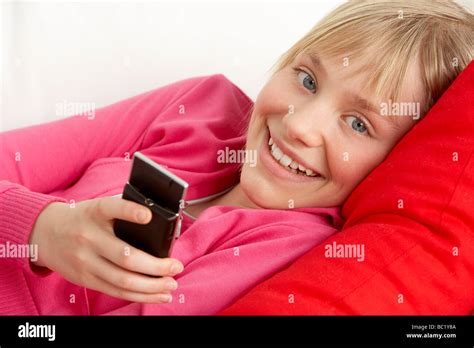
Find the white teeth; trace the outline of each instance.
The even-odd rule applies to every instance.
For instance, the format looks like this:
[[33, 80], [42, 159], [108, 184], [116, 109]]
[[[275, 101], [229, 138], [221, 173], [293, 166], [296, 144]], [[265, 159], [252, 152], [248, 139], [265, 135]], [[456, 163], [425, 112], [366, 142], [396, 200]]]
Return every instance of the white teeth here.
[[283, 153], [277, 146], [272, 152], [273, 155], [276, 160], [278, 161], [283, 157]]
[[284, 154], [282, 158], [280, 159], [280, 163], [284, 165], [284, 166], [288, 166], [292, 161], [292, 159], [288, 156]]
[[273, 141], [271, 136], [268, 143], [271, 148], [271, 153], [274, 158], [283, 166], [290, 171], [295, 174], [304, 174], [313, 177], [318, 175], [310, 169], [306, 169], [305, 167], [298, 163], [292, 160], [292, 158], [282, 152]]

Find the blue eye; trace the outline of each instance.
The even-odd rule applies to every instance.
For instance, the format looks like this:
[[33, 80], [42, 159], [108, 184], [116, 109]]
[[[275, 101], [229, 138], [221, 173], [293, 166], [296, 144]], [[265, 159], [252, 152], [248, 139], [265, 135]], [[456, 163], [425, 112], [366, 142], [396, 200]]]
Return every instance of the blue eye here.
[[354, 116], [348, 116], [344, 119], [346, 119], [346, 123], [355, 131], [361, 134], [368, 134], [367, 128], [365, 122], [358, 117]]
[[307, 89], [309, 89], [312, 93], [316, 92], [316, 83], [310, 75], [304, 71], [299, 69], [296, 69], [299, 82]]

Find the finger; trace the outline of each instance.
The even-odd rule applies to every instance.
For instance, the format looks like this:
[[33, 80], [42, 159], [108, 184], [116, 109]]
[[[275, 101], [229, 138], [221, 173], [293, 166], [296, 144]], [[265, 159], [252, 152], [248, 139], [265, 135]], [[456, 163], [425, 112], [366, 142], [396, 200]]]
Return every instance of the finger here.
[[95, 252], [116, 265], [122, 268], [133, 272], [156, 276], [173, 276], [182, 272], [184, 267], [180, 261], [172, 258], [158, 258], [132, 246], [121, 240], [111, 233], [97, 233], [91, 236]]
[[91, 279], [89, 288], [103, 293], [113, 297], [123, 299], [131, 302], [150, 303], [168, 303], [172, 301], [172, 294], [150, 294], [135, 292], [124, 289], [117, 287], [94, 275], [91, 275]]
[[178, 283], [173, 278], [169, 277], [158, 278], [150, 277], [125, 270], [119, 267], [107, 260], [99, 256], [96, 256], [91, 271], [94, 275], [117, 287], [134, 292], [146, 293], [150, 293], [154, 294], [173, 291], [177, 289]]
[[145, 224], [151, 221], [152, 214], [149, 208], [134, 202], [117, 197], [105, 197], [97, 200], [95, 211], [97, 217], [102, 220], [108, 220], [119, 219], [137, 223]]

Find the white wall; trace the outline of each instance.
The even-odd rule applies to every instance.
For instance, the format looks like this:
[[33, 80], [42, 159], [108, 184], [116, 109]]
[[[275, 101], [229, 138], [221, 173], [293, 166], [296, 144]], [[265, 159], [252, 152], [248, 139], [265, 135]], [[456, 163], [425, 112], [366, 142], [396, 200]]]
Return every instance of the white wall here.
[[0, 131], [47, 121], [62, 117], [56, 114], [56, 103], [73, 102], [93, 103], [99, 107], [162, 85], [192, 76], [223, 73], [254, 99], [269, 76], [268, 71], [278, 57], [311, 28], [319, 19], [343, 1], [259, 1], [149, 1], [145, 2], [119, 1], [94, 1], [72, 2], [61, 1], [23, 2], [2, 2], [2, 32], [1, 58], [2, 76]]
[[[71, 102], [93, 103], [99, 107], [177, 80], [200, 75], [223, 73], [254, 99], [269, 76], [268, 72], [279, 56], [308, 31], [324, 15], [344, 1], [340, 0], [317, 0], [295, 1], [287, 0], [167, 1], [163, 0], [149, 1], [31, 1], [0, 1], [0, 131], [56, 119], [64, 116], [56, 114], [56, 105]], [[461, 0], [464, 4], [472, 6], [473, 0]]]

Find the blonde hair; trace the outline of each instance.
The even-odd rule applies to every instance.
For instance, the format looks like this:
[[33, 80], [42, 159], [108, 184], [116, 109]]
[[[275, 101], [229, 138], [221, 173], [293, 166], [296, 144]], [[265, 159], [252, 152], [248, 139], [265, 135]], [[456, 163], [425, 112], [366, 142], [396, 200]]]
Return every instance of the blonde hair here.
[[[350, 1], [338, 7], [319, 22], [302, 38], [280, 57], [271, 70], [272, 75], [289, 65], [301, 53], [315, 50], [330, 57], [343, 56], [351, 61], [351, 57], [365, 57], [361, 68], [355, 72], [371, 71], [367, 86], [380, 98], [389, 98], [395, 101], [399, 100], [401, 87], [409, 64], [417, 59], [420, 64], [426, 96], [426, 105], [422, 106], [423, 114], [431, 107], [456, 77], [473, 59], [474, 41], [474, 15], [470, 12], [451, 0], [385, 0], [373, 1], [364, 0], [360, 1]], [[367, 59], [367, 49], [376, 47], [376, 54]]]

